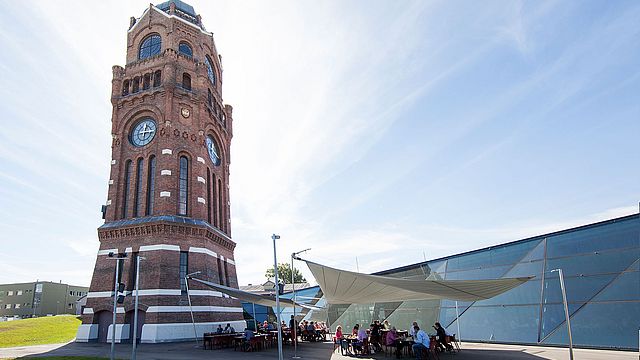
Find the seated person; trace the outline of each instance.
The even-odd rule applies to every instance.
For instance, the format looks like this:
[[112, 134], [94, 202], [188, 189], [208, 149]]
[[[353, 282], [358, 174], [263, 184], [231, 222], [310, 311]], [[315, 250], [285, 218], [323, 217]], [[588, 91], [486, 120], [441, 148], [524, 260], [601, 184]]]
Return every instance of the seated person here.
[[228, 323], [225, 328], [224, 331], [226, 333], [234, 333], [236, 332], [234, 328]]
[[381, 349], [380, 343], [381, 341], [381, 332], [382, 326], [379, 321], [380, 320], [375, 320], [370, 326], [370, 337], [371, 343], [374, 347], [376, 351], [380, 351]]
[[246, 351], [250, 351], [254, 350], [251, 345], [251, 340], [254, 336], [254, 331], [247, 327], [244, 331], [244, 344], [243, 344]]
[[426, 359], [429, 359], [430, 339], [428, 335], [415, 324], [414, 329], [415, 334], [414, 341], [412, 348], [417, 360], [421, 360], [423, 351], [426, 355]]
[[306, 328], [308, 335], [309, 340], [311, 341], [315, 341], [317, 337], [317, 335], [315, 327], [313, 322], [311, 322], [307, 324]]
[[397, 358], [400, 358], [401, 356], [403, 344], [397, 333], [396, 327], [392, 327], [387, 334], [385, 342], [386, 346], [393, 347], [397, 348], [395, 353]]
[[343, 339], [343, 334], [341, 325], [338, 325], [336, 329], [336, 333], [335, 336], [336, 340], [340, 340]]
[[451, 344], [450, 344], [446, 341], [447, 337], [445, 330], [441, 325], [439, 322], [436, 322], [433, 327], [436, 331], [437, 337], [437, 347], [442, 351], [449, 350], [449, 351], [453, 350], [453, 348]]
[[267, 325], [266, 330], [268, 331], [272, 331], [276, 330], [276, 329], [272, 323], [267, 323]]
[[266, 319], [262, 324], [260, 331], [261, 330], [266, 332], [268, 327], [268, 322]]
[[391, 328], [391, 326], [389, 322], [387, 321], [389, 320], [384, 320], [383, 325], [384, 329], [386, 330], [390, 330]]
[[414, 321], [411, 326], [409, 330], [409, 336], [415, 338], [416, 334], [415, 327], [418, 326], [417, 322]]
[[221, 325], [219, 323], [217, 330], [216, 328], [216, 333], [218, 334], [222, 334], [224, 330], [223, 329]]
[[357, 342], [353, 344], [361, 351], [361, 353], [368, 353], [368, 336], [366, 330], [363, 325], [363, 327], [358, 328], [357, 337]]

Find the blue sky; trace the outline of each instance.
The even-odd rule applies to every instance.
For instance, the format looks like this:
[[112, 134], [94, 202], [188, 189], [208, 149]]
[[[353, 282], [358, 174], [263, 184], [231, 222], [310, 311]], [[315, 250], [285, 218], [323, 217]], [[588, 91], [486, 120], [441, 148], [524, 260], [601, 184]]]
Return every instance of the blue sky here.
[[[640, 3], [633, 1], [311, 1], [190, 1], [213, 33], [224, 63], [223, 96], [235, 108], [231, 174], [232, 229], [240, 284], [263, 282], [264, 270], [272, 264], [270, 234], [281, 234], [278, 252], [284, 260], [291, 251], [312, 247], [307, 257], [336, 267], [354, 269], [369, 272], [453, 254], [638, 211], [640, 183], [638, 139], [640, 121]], [[89, 285], [98, 246], [96, 229], [101, 223], [99, 208], [106, 200], [110, 155], [110, 103], [111, 65], [124, 64], [126, 33], [130, 16], [140, 16], [149, 3], [144, 1], [19, 1], [2, 1], [0, 20], [0, 121], [0, 283], [40, 279]]]

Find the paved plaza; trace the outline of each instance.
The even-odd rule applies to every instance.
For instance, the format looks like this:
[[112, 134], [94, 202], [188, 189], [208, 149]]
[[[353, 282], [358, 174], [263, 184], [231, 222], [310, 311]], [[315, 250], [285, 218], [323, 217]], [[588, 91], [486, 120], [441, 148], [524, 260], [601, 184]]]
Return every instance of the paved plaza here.
[[[141, 360], [210, 359], [277, 359], [277, 348], [268, 349], [263, 351], [247, 353], [231, 349], [215, 350], [204, 350], [193, 343], [167, 343], [165, 344], [141, 344], [138, 349], [137, 358]], [[564, 360], [569, 358], [567, 349], [559, 348], [515, 345], [504, 345], [469, 343], [464, 343], [462, 352], [455, 354], [441, 354], [439, 359], [446, 360], [534, 360], [543, 359]], [[16, 359], [27, 358], [31, 356], [100, 356], [108, 358], [110, 349], [109, 344], [85, 343], [67, 343], [69, 344], [46, 345], [0, 349], [0, 359]], [[298, 349], [298, 354], [302, 359], [313, 360], [335, 360], [354, 359], [335, 352], [331, 342], [324, 343], [301, 343]], [[575, 360], [635, 360], [639, 358], [636, 352], [575, 349]], [[121, 359], [129, 359], [131, 354], [131, 344], [117, 344], [116, 349], [116, 358]], [[357, 357], [361, 359], [395, 359], [380, 353], [369, 356]], [[293, 349], [289, 346], [284, 346], [284, 359], [290, 359], [293, 355]]]

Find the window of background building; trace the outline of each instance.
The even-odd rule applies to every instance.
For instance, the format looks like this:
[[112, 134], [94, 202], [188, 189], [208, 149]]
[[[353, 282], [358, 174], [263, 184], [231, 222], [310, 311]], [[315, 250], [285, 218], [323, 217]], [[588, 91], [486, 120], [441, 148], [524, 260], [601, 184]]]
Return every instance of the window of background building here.
[[16, 295], [18, 295], [18, 296], [23, 294], [23, 291], [22, 290], [18, 290]]
[[13, 296], [14, 292], [12, 291], [8, 291], [7, 294], [7, 296]]
[[21, 305], [22, 304], [15, 304], [14, 308], [16, 309], [20, 309]]
[[11, 304], [5, 304], [5, 309], [10, 309], [11, 308]]

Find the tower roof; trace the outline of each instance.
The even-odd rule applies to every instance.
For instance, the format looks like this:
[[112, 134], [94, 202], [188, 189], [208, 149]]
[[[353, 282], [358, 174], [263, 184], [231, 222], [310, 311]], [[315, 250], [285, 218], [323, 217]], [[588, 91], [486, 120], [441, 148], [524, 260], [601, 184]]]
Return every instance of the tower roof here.
[[[200, 20], [200, 16], [196, 14], [195, 9], [190, 5], [180, 0], [169, 0], [158, 5], [155, 7], [171, 15], [174, 14], [183, 19], [198, 26], [204, 30]], [[175, 11], [170, 10], [173, 3]]]
[[178, 0], [170, 0], [157, 5], [158, 8], [164, 11], [169, 11], [171, 3], [174, 3], [177, 10], [178, 10], [194, 17], [197, 15], [192, 5], [187, 4], [182, 1]]

